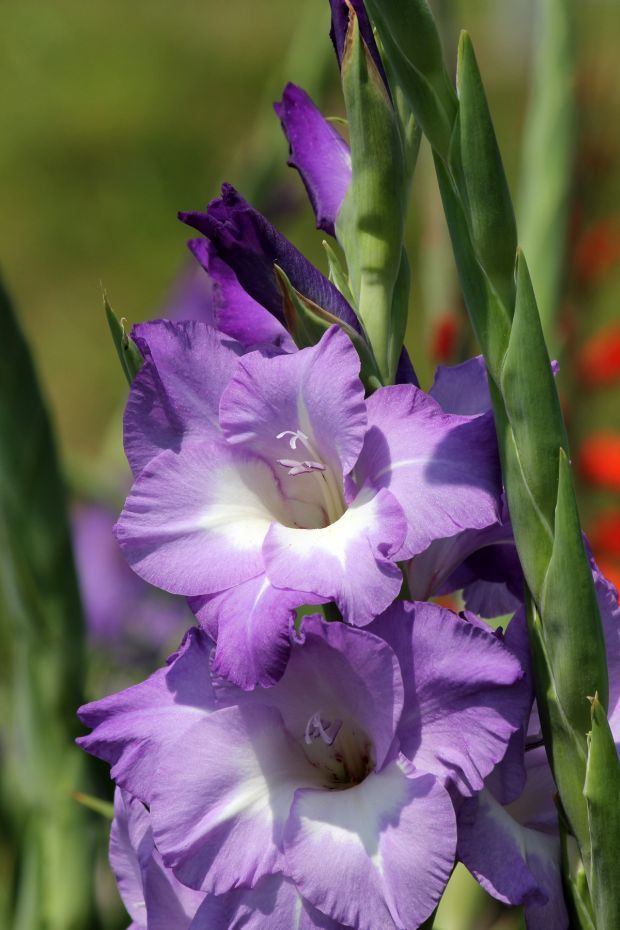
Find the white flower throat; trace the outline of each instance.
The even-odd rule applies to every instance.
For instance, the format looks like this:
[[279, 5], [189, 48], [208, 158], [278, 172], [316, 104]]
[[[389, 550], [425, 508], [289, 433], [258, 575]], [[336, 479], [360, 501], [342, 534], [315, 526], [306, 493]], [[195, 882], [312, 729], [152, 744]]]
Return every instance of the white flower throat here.
[[352, 721], [332, 720], [326, 719], [320, 711], [316, 711], [308, 720], [304, 736], [304, 751], [311, 764], [325, 775], [325, 787], [334, 790], [341, 790], [360, 784], [373, 768], [372, 748], [370, 742], [362, 730]]
[[335, 522], [346, 512], [346, 507], [341, 489], [332, 469], [320, 460], [320, 456], [308, 436], [300, 430], [285, 430], [276, 435], [278, 440], [288, 438], [288, 443], [292, 451], [297, 451], [298, 443], [308, 453], [309, 458], [301, 460], [285, 458], [277, 459], [278, 464], [287, 469], [289, 477], [295, 477], [309, 473], [315, 477], [320, 496], [321, 504], [326, 516], [326, 526]]

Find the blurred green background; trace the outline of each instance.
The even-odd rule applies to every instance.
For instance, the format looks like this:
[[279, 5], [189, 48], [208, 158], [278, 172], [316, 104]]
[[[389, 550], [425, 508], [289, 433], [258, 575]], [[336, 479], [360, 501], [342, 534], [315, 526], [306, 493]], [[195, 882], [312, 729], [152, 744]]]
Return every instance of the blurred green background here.
[[[286, 165], [287, 148], [271, 107], [288, 79], [307, 86], [327, 113], [342, 114], [337, 70], [328, 39], [328, 0], [267, 0], [182, 0], [174, 4], [160, 0], [22, 0], [4, 4], [0, 37], [0, 266], [29, 340], [58, 433], [61, 455], [71, 479], [83, 487], [85, 474], [97, 475], [102, 448], [121, 450], [118, 413], [127, 391], [101, 310], [104, 287], [118, 315], [134, 321], [157, 315], [177, 274], [187, 264], [186, 229], [176, 220], [176, 210], [200, 208], [216, 195], [221, 181], [231, 181], [273, 220], [325, 271], [320, 239], [298, 178]], [[581, 506], [599, 557], [612, 577], [620, 578], [620, 387], [620, 361], [603, 377], [593, 337], [609, 348], [615, 332], [620, 353], [620, 87], [617, 81], [620, 16], [619, 0], [593, 0], [574, 4], [575, 54], [569, 72], [577, 114], [566, 229], [560, 232], [566, 257], [554, 326], [554, 341], [562, 360], [560, 383], [581, 476]], [[460, 26], [467, 26], [474, 40], [516, 202], [524, 178], [523, 135], [529, 106], [532, 51], [538, 36], [538, 13], [547, 0], [446, 0], [433, 4], [453, 53]], [[474, 349], [468, 338], [428, 152], [423, 149], [414, 185], [410, 239], [414, 278], [409, 348], [426, 385], [437, 361], [454, 361]], [[102, 900], [115, 897], [103, 868], [99, 881]], [[587, 444], [593, 437], [608, 442], [592, 450]], [[122, 919], [111, 907], [109, 926]]]

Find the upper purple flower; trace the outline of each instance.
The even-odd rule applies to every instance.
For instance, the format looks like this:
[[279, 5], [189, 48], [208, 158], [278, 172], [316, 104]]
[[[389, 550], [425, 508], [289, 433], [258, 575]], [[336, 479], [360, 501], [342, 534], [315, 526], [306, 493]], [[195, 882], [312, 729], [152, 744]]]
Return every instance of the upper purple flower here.
[[522, 666], [492, 631], [433, 605], [398, 603], [368, 631], [306, 617], [282, 679], [274, 687], [247, 692], [210, 675], [210, 640], [194, 628], [168, 666], [143, 683], [81, 709], [80, 716], [94, 731], [79, 741], [84, 748], [111, 763], [116, 783], [149, 806], [153, 839], [164, 866], [183, 884], [207, 895], [195, 927], [240, 926], [231, 917], [251, 914], [255, 930], [287, 929], [294, 906], [303, 911], [306, 927], [412, 930], [432, 912], [452, 870], [457, 840], [452, 795], [472, 795], [503, 756], [527, 709], [520, 688]]
[[427, 548], [432, 541], [495, 522], [498, 518], [499, 472], [492, 424], [488, 418], [444, 414], [438, 404], [413, 385], [385, 386], [366, 400], [359, 376], [359, 358], [347, 335], [333, 326], [316, 346], [287, 354], [257, 351], [243, 355], [243, 349], [202, 324], [157, 322], [137, 326], [133, 333], [146, 361], [133, 382], [125, 416], [125, 448], [136, 479], [115, 532], [133, 570], [155, 586], [191, 597], [199, 619], [218, 640], [216, 667], [244, 687], [273, 682], [281, 675], [288, 655], [290, 612], [303, 604], [335, 601], [347, 621], [362, 627], [385, 609], [401, 591], [402, 575], [397, 563]]
[[330, 122], [326, 120], [305, 91], [290, 82], [284, 90], [282, 101], [274, 106], [290, 146], [289, 165], [298, 170], [308, 193], [316, 218], [317, 226], [334, 237], [337, 217], [351, 182], [352, 173], [350, 148]]

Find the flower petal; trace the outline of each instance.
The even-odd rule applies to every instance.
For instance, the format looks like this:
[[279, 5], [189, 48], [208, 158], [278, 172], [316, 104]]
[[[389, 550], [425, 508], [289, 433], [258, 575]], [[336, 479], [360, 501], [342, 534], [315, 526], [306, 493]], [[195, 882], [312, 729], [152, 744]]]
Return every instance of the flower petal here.
[[316, 784], [319, 776], [286, 731], [279, 713], [275, 709], [253, 704], [222, 709], [200, 721], [180, 738], [161, 761], [151, 802], [151, 813], [155, 842], [166, 863], [182, 882], [199, 890], [219, 894], [239, 885], [253, 885], [263, 876], [280, 870], [282, 863], [280, 849], [281, 835], [295, 791], [299, 786]]
[[239, 888], [220, 896], [207, 896], [202, 906], [198, 911], [189, 930], [216, 930], [221, 927], [230, 930], [349, 930], [342, 924], [336, 923], [318, 911], [301, 896], [293, 883], [278, 874], [263, 879], [253, 888]]
[[446, 413], [466, 415], [473, 415], [489, 412], [492, 408], [486, 368], [483, 356], [479, 355], [469, 359], [462, 363], [454, 366], [439, 365], [436, 370], [433, 384], [429, 391], [429, 395], [435, 399]]
[[[289, 732], [298, 740], [303, 740], [308, 719], [318, 711], [326, 719], [352, 723], [365, 734], [373, 745], [375, 765], [380, 768], [390, 755], [403, 704], [403, 683], [397, 658], [385, 641], [363, 630], [358, 630], [339, 623], [330, 623], [317, 616], [305, 616], [302, 622], [301, 634], [293, 639], [291, 655], [283, 677], [274, 687], [247, 697], [278, 709]], [[229, 696], [233, 702], [239, 701], [239, 694], [234, 692]], [[217, 687], [218, 701], [225, 699]]]
[[233, 449], [224, 442], [187, 443], [179, 452], [164, 451], [146, 466], [136, 480], [116, 527], [116, 535], [126, 558], [135, 572], [147, 581], [172, 593], [194, 596], [220, 591], [257, 576], [263, 571], [262, 545], [272, 520], [288, 522], [289, 517], [273, 472], [264, 461], [240, 449]]
[[205, 896], [182, 885], [164, 865], [153, 843], [149, 814], [142, 803], [117, 789], [115, 795], [115, 817], [112, 825], [110, 839], [110, 860], [124, 904], [135, 921], [134, 927], [144, 930], [188, 930], [190, 923]]
[[[410, 593], [414, 600], [425, 600], [434, 594], [452, 592], [471, 582], [475, 577], [470, 570], [463, 576], [458, 571], [466, 559], [473, 553], [496, 542], [513, 542], [512, 528], [509, 521], [497, 522], [479, 530], [467, 530], [447, 538], [434, 540], [429, 547], [408, 562], [407, 573]], [[479, 613], [472, 606], [472, 612]]]
[[[220, 425], [229, 442], [246, 446], [268, 458], [275, 464], [278, 458], [309, 458], [309, 450], [301, 451], [297, 441], [290, 449], [287, 436], [278, 438], [284, 431], [288, 434], [300, 431], [307, 438], [319, 461], [331, 469], [338, 484], [342, 485], [342, 476], [353, 468], [362, 447], [367, 421], [363, 387], [359, 378], [360, 364], [359, 357], [351, 341], [336, 325], [326, 332], [317, 345], [289, 354], [267, 359], [258, 353], [251, 353], [240, 360], [233, 376], [221, 399], [220, 410]], [[301, 476], [291, 483], [307, 480], [305, 476]]]
[[146, 904], [144, 897], [142, 870], [138, 852], [146, 846], [149, 853], [152, 849], [152, 840], [148, 813], [142, 804], [117, 788], [114, 797], [114, 818], [110, 833], [109, 858], [121, 898], [136, 927], [146, 928]]
[[301, 790], [297, 792], [285, 834], [285, 873], [291, 877], [304, 897], [333, 919], [360, 930], [375, 930], [379, 927], [395, 927], [401, 930], [419, 926], [434, 909], [453, 867], [456, 839], [455, 816], [449, 796], [433, 776], [416, 773], [406, 761], [396, 761], [381, 772], [369, 775], [361, 784], [343, 791]]
[[434, 540], [453, 536], [465, 529], [482, 529], [499, 520], [501, 483], [494, 426], [490, 415], [471, 418], [444, 414], [436, 401], [412, 385], [399, 385], [379, 389], [367, 400], [368, 430], [354, 477], [359, 487], [367, 481], [377, 488], [388, 488], [403, 508], [410, 527], [402, 556], [412, 556], [425, 550]]
[[148, 462], [164, 449], [179, 450], [189, 438], [215, 436], [219, 432], [218, 415], [220, 396], [231, 376], [242, 349], [205, 324], [195, 321], [180, 322], [156, 321], [136, 325], [131, 333], [146, 360], [132, 383], [124, 417], [124, 447], [133, 472], [136, 476]]
[[528, 930], [567, 930], [569, 923], [562, 892], [560, 865], [560, 843], [558, 837], [521, 826], [510, 815], [487, 791], [482, 791], [478, 797], [468, 800], [461, 809], [459, 816], [458, 856], [487, 892], [501, 902], [511, 905], [524, 905]]
[[375, 494], [372, 490], [362, 491], [339, 520], [326, 527], [318, 529], [297, 529], [274, 523], [268, 533], [263, 548], [267, 576], [274, 586], [308, 592], [310, 601], [316, 596], [334, 599], [347, 621], [359, 627], [367, 624], [396, 598], [402, 586], [402, 574], [397, 565], [389, 561], [401, 547], [406, 533], [406, 522], [400, 506], [389, 492], [384, 489]]
[[238, 341], [245, 349], [251, 349], [261, 345], [271, 345], [284, 351], [294, 351], [296, 347], [283, 325], [266, 309], [249, 295], [240, 284], [233, 270], [219, 257], [212, 243], [206, 239], [193, 239], [188, 244], [189, 249], [208, 274], [211, 281], [213, 310], [213, 326]]
[[431, 772], [466, 796], [482, 788], [484, 779], [504, 755], [511, 735], [520, 728], [529, 709], [528, 696], [519, 685], [524, 673], [519, 661], [502, 643], [490, 628], [469, 622], [434, 604], [397, 602], [369, 629], [389, 642], [399, 659], [405, 684], [405, 705], [398, 732], [402, 752], [421, 770]]
[[158, 670], [145, 681], [121, 692], [83, 706], [78, 712], [81, 722], [93, 729], [92, 733], [77, 740], [80, 746], [93, 755], [106, 761], [112, 766], [111, 777], [132, 795], [149, 804], [157, 760], [180, 735], [197, 721], [208, 715], [215, 708], [215, 700], [208, 673], [212, 644], [206, 636], [194, 627], [188, 632], [178, 652], [172, 659], [169, 667]]
[[263, 574], [256, 578], [217, 594], [193, 599], [190, 604], [203, 628], [217, 639], [213, 665], [213, 672], [228, 679], [242, 689], [250, 689], [257, 685], [268, 688], [280, 679], [286, 667], [291, 648], [291, 631], [296, 609], [307, 602], [308, 594], [273, 588]]
[[317, 227], [334, 236], [336, 219], [350, 184], [352, 173], [350, 148], [331, 123], [326, 120], [306, 92], [290, 82], [285, 88], [282, 101], [273, 105], [290, 146], [290, 158], [288, 164], [298, 170], [308, 193], [316, 217]]
[[245, 291], [284, 324], [283, 301], [273, 270], [274, 262], [281, 267], [295, 289], [360, 332], [360, 326], [354, 312], [344, 297], [268, 220], [246, 202], [230, 184], [223, 184], [220, 197], [210, 203], [206, 213], [192, 212], [180, 214], [180, 219], [207, 237], [213, 244], [218, 255], [234, 272]]

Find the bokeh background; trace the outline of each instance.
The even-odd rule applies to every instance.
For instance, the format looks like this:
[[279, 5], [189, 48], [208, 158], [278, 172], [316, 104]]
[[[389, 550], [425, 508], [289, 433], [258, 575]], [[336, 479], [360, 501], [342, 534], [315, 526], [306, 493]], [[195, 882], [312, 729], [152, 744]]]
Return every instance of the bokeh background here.
[[[328, 114], [342, 115], [337, 68], [327, 36], [329, 25], [328, 0], [229, 0], [148, 0], [22, 0], [3, 4], [0, 38], [0, 268], [29, 342], [57, 432], [61, 460], [71, 495], [77, 543], [110, 533], [110, 510], [80, 521], [85, 499], [115, 508], [126, 480], [120, 440], [120, 413], [127, 390], [101, 309], [104, 290], [118, 315], [136, 321], [168, 312], [176, 278], [187, 269], [186, 230], [176, 219], [178, 209], [199, 209], [217, 194], [221, 181], [231, 181], [325, 271], [321, 242], [298, 177], [286, 166], [287, 148], [271, 107], [288, 79], [306, 86]], [[555, 213], [551, 239], [542, 238], [535, 259], [541, 275], [556, 261], [560, 270], [544, 321], [554, 353], [561, 361], [560, 382], [578, 475], [581, 510], [599, 561], [617, 584], [620, 578], [620, 87], [617, 80], [620, 14], [617, 0], [590, 0], [586, 3], [549, 0], [447, 0], [433, 3], [453, 58], [459, 29], [465, 25], [474, 39], [513, 193], [524, 226], [535, 221], [546, 192], [559, 182], [565, 191], [565, 209]], [[468, 333], [428, 152], [423, 148], [413, 189], [409, 242], [413, 265], [412, 320], [408, 335], [409, 349], [426, 386], [437, 362], [453, 363], [475, 350]], [[148, 670], [187, 618], [177, 604], [150, 644], [143, 638], [151, 608], [131, 607], [145, 615], [124, 642], [120, 620], [111, 636], [98, 630], [91, 599], [112, 556], [103, 548], [86, 580], [90, 635], [83, 689], [91, 698]], [[105, 868], [105, 829], [91, 812], [93, 841], [83, 855], [98, 864], [92, 926], [121, 927], [126, 922]], [[561, 4], [572, 21], [572, 50], [535, 80], [537, 46], [542, 37], [541, 12]], [[18, 853], [8, 844], [0, 849], [0, 927], [24, 874]], [[63, 929], [27, 910], [6, 925], [11, 930]], [[110, 797], [104, 773], [93, 778], [99, 797]], [[558, 117], [549, 82], [570, 108]], [[533, 113], [545, 90], [551, 101], [549, 112]], [[125, 603], [137, 604], [139, 597], [127, 582]], [[536, 120], [545, 145], [536, 148]]]

